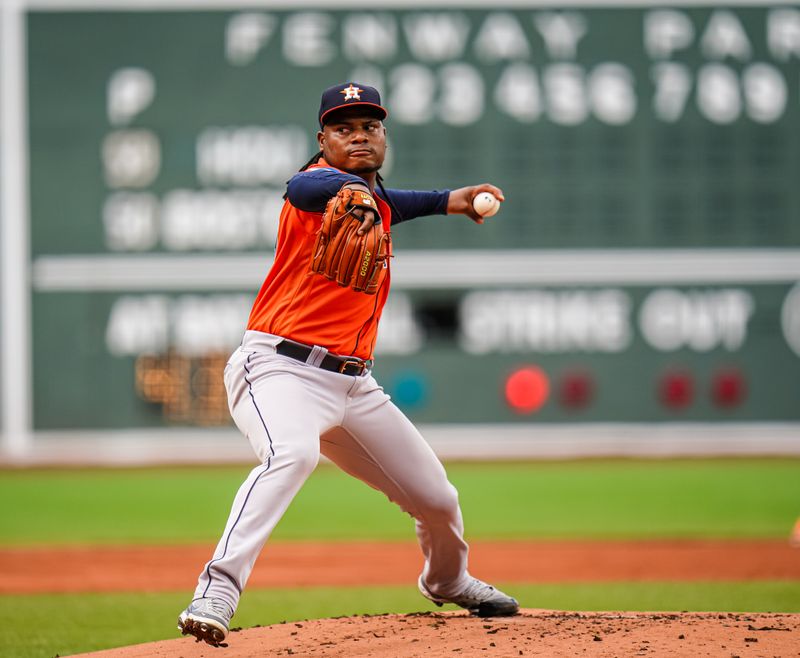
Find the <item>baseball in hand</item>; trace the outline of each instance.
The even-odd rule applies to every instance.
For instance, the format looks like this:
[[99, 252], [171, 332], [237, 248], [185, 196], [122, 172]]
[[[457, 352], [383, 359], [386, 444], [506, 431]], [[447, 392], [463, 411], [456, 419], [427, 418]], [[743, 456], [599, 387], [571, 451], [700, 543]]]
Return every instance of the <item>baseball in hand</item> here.
[[495, 196], [488, 192], [481, 192], [474, 197], [472, 204], [475, 211], [482, 217], [491, 217], [498, 212], [500, 205], [500, 201]]

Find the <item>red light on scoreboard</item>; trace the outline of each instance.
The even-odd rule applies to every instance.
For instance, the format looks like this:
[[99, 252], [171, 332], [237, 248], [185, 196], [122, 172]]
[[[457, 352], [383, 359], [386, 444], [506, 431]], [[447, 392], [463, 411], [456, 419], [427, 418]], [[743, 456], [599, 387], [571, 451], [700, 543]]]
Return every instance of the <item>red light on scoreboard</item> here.
[[716, 406], [724, 408], [732, 408], [740, 405], [744, 400], [747, 394], [747, 388], [745, 379], [737, 369], [733, 368], [728, 368], [717, 371], [712, 378], [711, 387], [711, 396], [713, 401]]
[[514, 371], [506, 379], [504, 392], [506, 401], [510, 408], [514, 411], [521, 414], [534, 412], [543, 406], [549, 397], [550, 389], [549, 378], [543, 370], [536, 366], [525, 366]]
[[693, 377], [690, 373], [683, 371], [669, 371], [662, 376], [659, 385], [659, 397], [663, 405], [674, 410], [682, 409], [691, 405], [694, 399], [694, 393], [695, 389]]
[[587, 372], [579, 370], [565, 372], [559, 381], [559, 399], [562, 406], [575, 410], [585, 408], [591, 403], [594, 396], [595, 387], [592, 376]]

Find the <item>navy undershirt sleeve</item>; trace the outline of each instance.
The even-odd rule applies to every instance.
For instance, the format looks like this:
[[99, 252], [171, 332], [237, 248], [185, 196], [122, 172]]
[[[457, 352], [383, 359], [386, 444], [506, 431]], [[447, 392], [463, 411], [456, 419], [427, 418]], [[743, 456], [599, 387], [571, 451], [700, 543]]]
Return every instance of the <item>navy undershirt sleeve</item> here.
[[386, 192], [397, 210], [397, 214], [393, 212], [392, 225], [418, 217], [439, 214], [447, 214], [447, 207], [450, 191], [419, 191], [409, 190], [387, 189]]
[[360, 183], [366, 186], [367, 184], [363, 179], [355, 175], [344, 173], [334, 169], [321, 167], [297, 173], [287, 183], [287, 198], [291, 204], [302, 211], [313, 212], [323, 212], [329, 199], [337, 194], [341, 187], [347, 183]]
[[[337, 194], [343, 185], [350, 183], [359, 183], [367, 186], [366, 181], [358, 176], [342, 172], [332, 168], [321, 167], [297, 173], [287, 183], [287, 198], [292, 205], [301, 210], [309, 212], [323, 212], [329, 199]], [[397, 212], [393, 212], [392, 225], [418, 217], [436, 214], [446, 214], [450, 191], [423, 191], [387, 189], [386, 192]], [[376, 191], [385, 200], [384, 195]]]

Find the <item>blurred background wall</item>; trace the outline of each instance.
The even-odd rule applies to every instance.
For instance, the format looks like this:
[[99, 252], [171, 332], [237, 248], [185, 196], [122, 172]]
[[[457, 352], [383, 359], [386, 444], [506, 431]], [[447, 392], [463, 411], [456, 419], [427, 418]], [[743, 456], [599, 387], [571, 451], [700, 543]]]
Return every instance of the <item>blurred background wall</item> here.
[[390, 187], [429, 189], [493, 181], [508, 197], [499, 214], [480, 227], [461, 217], [431, 217], [400, 225], [394, 232], [393, 291], [381, 324], [376, 377], [445, 457], [487, 457], [640, 454], [800, 453], [800, 6], [786, 3], [565, 3], [511, 2], [495, 7], [470, 2], [338, 3], [244, 3], [17, 0], [4, 3], [2, 13], [2, 457], [5, 462], [243, 459], [250, 451], [230, 424], [221, 376], [227, 356], [240, 340], [251, 302], [271, 262], [285, 181], [316, 151], [316, 115], [321, 89], [346, 79], [378, 86], [388, 107], [389, 158], [383, 173]]

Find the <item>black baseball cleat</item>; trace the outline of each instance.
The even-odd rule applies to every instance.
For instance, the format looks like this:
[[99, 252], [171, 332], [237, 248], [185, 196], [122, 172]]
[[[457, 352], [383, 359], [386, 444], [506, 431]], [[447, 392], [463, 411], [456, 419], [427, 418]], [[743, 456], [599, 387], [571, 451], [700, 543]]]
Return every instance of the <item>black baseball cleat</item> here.
[[476, 578], [472, 577], [469, 584], [458, 594], [448, 597], [441, 597], [433, 594], [424, 583], [421, 575], [418, 581], [418, 588], [422, 595], [440, 607], [445, 603], [452, 603], [466, 609], [472, 614], [481, 617], [510, 616], [517, 614], [519, 610], [519, 604], [515, 599], [492, 586]]
[[229, 605], [220, 599], [208, 598], [202, 598], [194, 601], [180, 615], [178, 619], [178, 629], [185, 635], [193, 635], [198, 641], [204, 641], [214, 647], [227, 646], [223, 643], [228, 633], [230, 620], [233, 615], [233, 611]]

